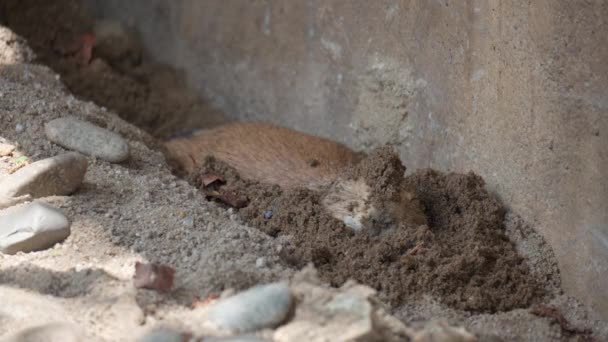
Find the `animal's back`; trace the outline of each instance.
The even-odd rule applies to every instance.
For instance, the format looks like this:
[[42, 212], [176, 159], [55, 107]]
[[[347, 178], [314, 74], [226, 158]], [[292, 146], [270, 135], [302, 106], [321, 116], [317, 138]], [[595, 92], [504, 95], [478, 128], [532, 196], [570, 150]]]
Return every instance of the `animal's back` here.
[[333, 141], [265, 123], [247, 122], [240, 122], [200, 131], [190, 137], [171, 140], [165, 144], [171, 160], [184, 171], [190, 173], [203, 164], [205, 156], [212, 156], [235, 168], [242, 177], [285, 187], [303, 187], [314, 188], [328, 184], [337, 178], [345, 167], [359, 160], [360, 155], [345, 146]]

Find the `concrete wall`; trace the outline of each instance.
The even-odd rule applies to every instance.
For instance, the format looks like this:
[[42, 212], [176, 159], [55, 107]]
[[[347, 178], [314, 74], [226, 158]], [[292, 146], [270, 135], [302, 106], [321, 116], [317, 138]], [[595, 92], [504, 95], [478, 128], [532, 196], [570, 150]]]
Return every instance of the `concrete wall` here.
[[199, 0], [86, 0], [99, 16], [117, 18], [140, 29], [146, 46], [155, 57], [189, 71], [190, 84], [209, 100], [236, 118], [269, 120], [301, 130], [333, 138], [359, 148], [368, 148], [388, 142], [397, 145], [408, 168], [432, 167], [444, 170], [474, 171], [482, 175], [508, 206], [538, 227], [556, 251], [566, 290], [608, 317], [608, 93], [608, 2], [599, 0], [469, 1], [427, 0], [398, 1], [334, 0], [281, 1]]

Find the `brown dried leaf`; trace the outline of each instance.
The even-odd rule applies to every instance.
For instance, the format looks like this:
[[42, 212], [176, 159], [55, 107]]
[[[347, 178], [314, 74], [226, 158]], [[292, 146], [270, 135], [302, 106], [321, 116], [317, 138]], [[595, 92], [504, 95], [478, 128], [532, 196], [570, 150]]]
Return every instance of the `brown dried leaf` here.
[[225, 192], [221, 192], [219, 199], [223, 202], [229, 205], [238, 209], [245, 207], [248, 203], [248, 201], [246, 197], [240, 195], [233, 191], [223, 191]]
[[210, 172], [208, 173], [204, 173], [200, 175], [200, 180], [203, 187], [207, 187], [217, 182], [220, 183], [225, 183], [225, 182], [224, 178], [220, 175], [215, 173]]
[[244, 196], [239, 195], [239, 194], [232, 190], [222, 190], [220, 191], [206, 191], [206, 196], [217, 200], [225, 204], [238, 209], [245, 207], [248, 203], [248, 199]]
[[135, 288], [142, 288], [164, 292], [168, 291], [172, 288], [174, 279], [175, 270], [168, 266], [157, 264], [144, 264], [136, 261], [135, 268], [135, 273], [133, 278]]

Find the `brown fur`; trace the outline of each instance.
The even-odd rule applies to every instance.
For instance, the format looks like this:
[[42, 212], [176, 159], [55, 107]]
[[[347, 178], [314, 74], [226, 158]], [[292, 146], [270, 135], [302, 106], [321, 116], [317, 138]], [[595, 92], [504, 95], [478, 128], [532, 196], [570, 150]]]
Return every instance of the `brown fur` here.
[[330, 140], [306, 134], [293, 130], [264, 123], [249, 122], [251, 123], [233, 123], [207, 130], [203, 130], [190, 137], [171, 140], [166, 143], [171, 162], [177, 165], [182, 172], [191, 173], [198, 166], [202, 165], [205, 157], [211, 155], [233, 167], [245, 178], [289, 188], [297, 187], [316, 188], [327, 185], [336, 179], [343, 169], [360, 158], [359, 154], [344, 146]]
[[389, 203], [371, 204], [370, 188], [363, 179], [355, 180], [342, 179], [345, 169], [360, 160], [363, 155], [333, 141], [265, 123], [248, 122], [240, 122], [200, 131], [189, 137], [170, 140], [165, 145], [169, 161], [182, 173], [190, 174], [203, 164], [206, 156], [212, 156], [234, 168], [242, 177], [270, 184], [276, 184], [284, 188], [304, 187], [313, 190], [324, 190], [323, 205], [332, 216], [342, 221], [349, 227], [355, 230], [373, 226], [386, 226], [405, 221], [420, 224], [426, 223], [426, 218], [419, 203], [413, 199], [411, 193], [404, 191]]

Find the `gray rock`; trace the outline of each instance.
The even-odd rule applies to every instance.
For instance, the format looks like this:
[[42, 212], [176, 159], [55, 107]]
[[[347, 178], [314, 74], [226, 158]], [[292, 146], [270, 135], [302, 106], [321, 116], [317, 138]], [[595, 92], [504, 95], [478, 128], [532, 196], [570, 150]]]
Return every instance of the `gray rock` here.
[[183, 342], [191, 340], [191, 334], [171, 329], [165, 328], [161, 328], [150, 332], [140, 339], [140, 342]]
[[27, 252], [47, 248], [68, 237], [70, 233], [70, 224], [68, 219], [57, 209], [44, 203], [37, 202], [34, 202], [23, 205], [13, 207], [0, 211], [0, 252], [7, 254], [14, 254], [20, 251]]
[[48, 324], [34, 327], [26, 329], [7, 339], [5, 342], [75, 342], [86, 341], [83, 332], [75, 325], [64, 323], [50, 323]]
[[87, 161], [86, 157], [78, 153], [70, 152], [35, 162], [24, 167], [0, 181], [0, 197], [11, 198], [29, 195], [34, 198], [56, 195], [68, 195], [77, 189], [81, 184], [87, 169]]
[[49, 140], [66, 148], [81, 152], [87, 155], [94, 156], [110, 162], [120, 162], [126, 160], [129, 155], [129, 147], [127, 142], [119, 135], [110, 131], [87, 122], [71, 117], [63, 117], [48, 122], [45, 126], [45, 131], [46, 135]]
[[257, 286], [221, 301], [209, 309], [207, 318], [209, 323], [215, 328], [232, 332], [250, 332], [265, 328], [269, 328], [274, 327], [285, 321], [291, 309], [292, 303], [292, 295], [288, 286], [284, 283], [275, 283], [265, 285]]

